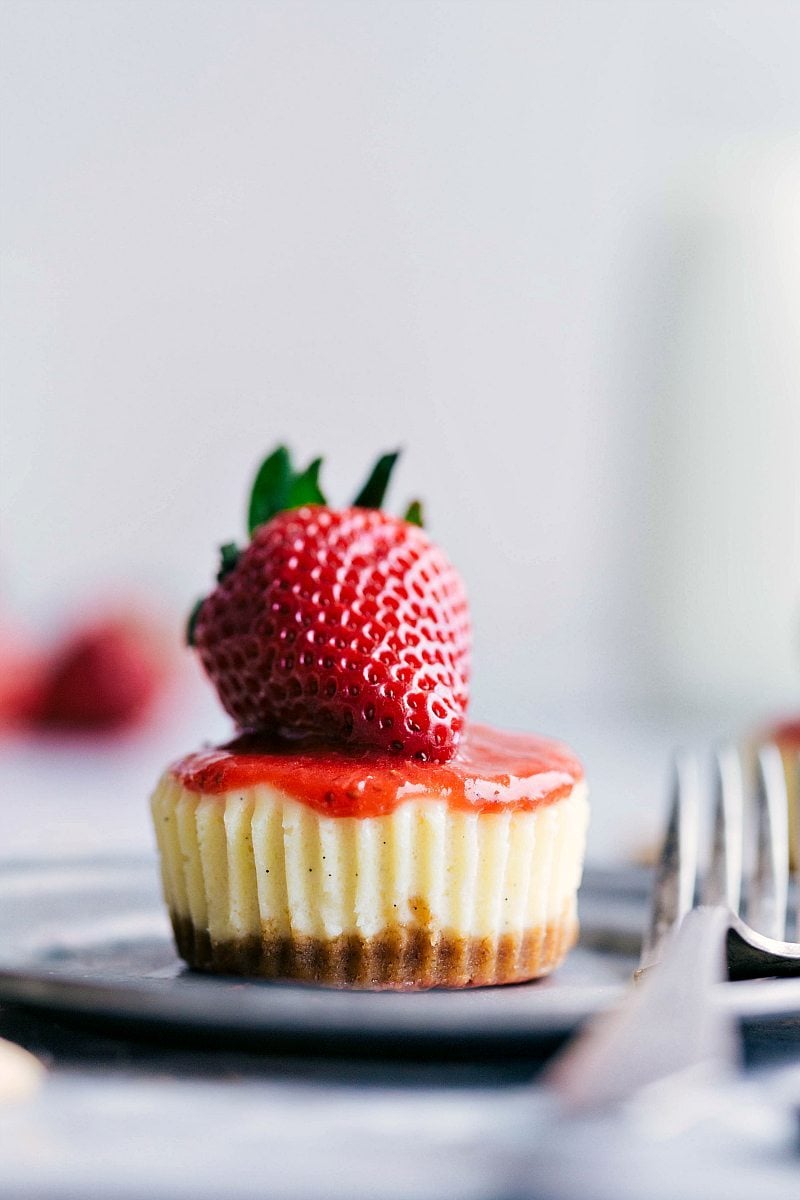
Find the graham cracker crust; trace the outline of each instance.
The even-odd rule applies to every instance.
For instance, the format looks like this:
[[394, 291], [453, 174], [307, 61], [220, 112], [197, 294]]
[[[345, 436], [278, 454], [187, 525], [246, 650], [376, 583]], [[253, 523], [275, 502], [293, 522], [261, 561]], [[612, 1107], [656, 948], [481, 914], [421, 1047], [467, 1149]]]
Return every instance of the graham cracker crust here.
[[271, 979], [299, 981], [325, 986], [374, 990], [394, 989], [463, 988], [524, 982], [547, 974], [558, 966], [577, 940], [578, 923], [571, 911], [563, 919], [524, 931], [523, 935], [504, 934], [498, 939], [459, 936], [418, 927], [397, 927], [372, 938], [344, 934], [332, 939], [270, 935], [223, 941], [212, 941], [207, 930], [196, 928], [188, 917], [171, 913], [178, 953], [190, 967], [203, 971]]

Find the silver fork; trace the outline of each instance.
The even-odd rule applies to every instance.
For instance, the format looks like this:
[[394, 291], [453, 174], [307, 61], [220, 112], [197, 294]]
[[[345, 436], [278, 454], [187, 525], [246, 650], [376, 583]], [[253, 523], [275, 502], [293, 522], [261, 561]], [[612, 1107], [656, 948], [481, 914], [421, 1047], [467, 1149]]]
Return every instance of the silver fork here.
[[[711, 857], [699, 890], [699, 908], [723, 908], [730, 926], [726, 943], [728, 978], [737, 979], [800, 975], [800, 942], [785, 941], [789, 874], [788, 801], [781, 755], [774, 745], [765, 745], [758, 753], [754, 802], [755, 834], [754, 865], [747, 896], [747, 922], [741, 917], [744, 832], [744, 791], [740, 753], [732, 747], [725, 747], [715, 754], [715, 795]], [[697, 760], [692, 756], [680, 756], [676, 759], [672, 806], [665, 840], [656, 875], [650, 920], [644, 936], [638, 976], [661, 960], [668, 936], [696, 904], [700, 786]]]
[[[718, 1002], [716, 985], [727, 979], [800, 976], [800, 942], [785, 941], [789, 870], [787, 797], [781, 755], [771, 744], [758, 753], [754, 802], [755, 843], [746, 904], [747, 923], [742, 916], [745, 815], [743, 776], [739, 753], [728, 747], [715, 754], [715, 796], [710, 861], [697, 887], [701, 789], [698, 760], [685, 754], [676, 757], [671, 809], [653, 891], [651, 915], [644, 937], [636, 987], [618, 1010], [597, 1020], [566, 1049], [550, 1070], [549, 1079], [570, 1110], [598, 1107], [628, 1099], [647, 1085], [681, 1074], [707, 1080], [732, 1069], [736, 1062], [737, 1035], [732, 1018]], [[800, 984], [788, 1002], [800, 1010]], [[800, 913], [796, 914], [796, 937], [800, 937]]]

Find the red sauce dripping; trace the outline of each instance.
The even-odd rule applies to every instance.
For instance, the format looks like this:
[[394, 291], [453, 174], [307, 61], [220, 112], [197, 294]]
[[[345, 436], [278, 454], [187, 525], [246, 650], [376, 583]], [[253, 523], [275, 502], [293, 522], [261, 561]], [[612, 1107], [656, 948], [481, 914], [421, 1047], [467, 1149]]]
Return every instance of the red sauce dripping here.
[[454, 758], [443, 765], [398, 758], [376, 751], [269, 742], [252, 733], [244, 735], [224, 746], [194, 753], [171, 765], [171, 773], [186, 789], [205, 794], [222, 794], [267, 783], [325, 815], [370, 817], [388, 814], [405, 801], [421, 795], [444, 799], [453, 808], [474, 812], [489, 812], [507, 809], [530, 811], [563, 798], [584, 775], [580, 763], [565, 745], [538, 736], [503, 732], [485, 726], [469, 725]]

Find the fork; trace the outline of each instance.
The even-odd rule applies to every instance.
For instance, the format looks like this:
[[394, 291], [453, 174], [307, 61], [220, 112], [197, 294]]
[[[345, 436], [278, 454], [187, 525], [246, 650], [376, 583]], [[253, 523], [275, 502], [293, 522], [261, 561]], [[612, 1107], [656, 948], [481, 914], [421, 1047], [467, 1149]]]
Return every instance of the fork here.
[[[653, 889], [650, 919], [644, 935], [636, 986], [619, 1009], [598, 1019], [563, 1052], [548, 1072], [550, 1081], [570, 1111], [601, 1107], [628, 1099], [648, 1085], [680, 1075], [707, 1082], [729, 1073], [736, 1062], [738, 1039], [732, 1016], [718, 1002], [719, 984], [726, 979], [757, 979], [776, 976], [800, 976], [800, 942], [785, 940], [789, 875], [788, 804], [782, 760], [777, 748], [768, 744], [758, 752], [754, 798], [755, 844], [744, 919], [742, 915], [745, 814], [743, 773], [740, 754], [732, 747], [721, 748], [714, 757], [714, 807], [710, 860], [701, 878], [698, 871], [701, 787], [699, 763], [695, 755], [680, 754], [675, 759], [671, 808]], [[793, 991], [778, 1002], [800, 1010], [800, 986], [782, 984]], [[800, 911], [796, 917], [796, 937], [800, 937]]]

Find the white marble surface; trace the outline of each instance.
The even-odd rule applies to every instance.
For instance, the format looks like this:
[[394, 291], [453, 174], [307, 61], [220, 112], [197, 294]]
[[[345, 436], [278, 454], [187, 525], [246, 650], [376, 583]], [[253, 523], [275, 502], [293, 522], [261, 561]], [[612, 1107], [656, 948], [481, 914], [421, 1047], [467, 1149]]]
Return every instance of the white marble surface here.
[[0, 1110], [0, 1195], [9, 1200], [131, 1200], [152, 1195], [171, 1200], [226, 1197], [284, 1200], [361, 1200], [379, 1195], [387, 1200], [564, 1200], [569, 1197], [584, 1200], [703, 1200], [724, 1195], [730, 1200], [795, 1200], [797, 1188], [796, 1122], [789, 1108], [775, 1101], [776, 1086], [744, 1084], [727, 1095], [680, 1095], [664, 1115], [657, 1102], [623, 1115], [568, 1120], [545, 1090], [516, 1082], [506, 1087], [434, 1083], [432, 1078], [383, 1080], [381, 1066], [372, 1066], [357, 1079], [339, 1079], [333, 1062], [299, 1079], [274, 1071], [265, 1078], [175, 1078], [170, 1067], [150, 1073], [67, 1068], [53, 1073], [37, 1099]]

